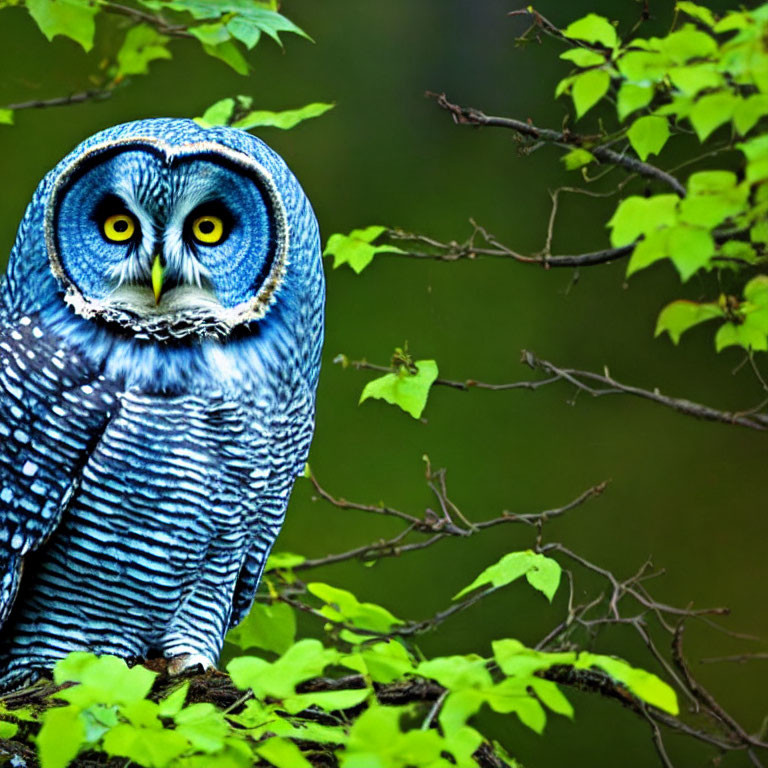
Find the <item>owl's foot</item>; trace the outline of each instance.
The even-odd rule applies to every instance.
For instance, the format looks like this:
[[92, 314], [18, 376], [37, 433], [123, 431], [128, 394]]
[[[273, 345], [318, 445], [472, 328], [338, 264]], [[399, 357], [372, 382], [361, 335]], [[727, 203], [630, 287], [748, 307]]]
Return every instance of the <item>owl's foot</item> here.
[[168, 661], [167, 671], [170, 676], [177, 676], [185, 672], [194, 671], [199, 671], [203, 672], [213, 668], [215, 665], [207, 658], [201, 654], [189, 653], [185, 653], [169, 658]]

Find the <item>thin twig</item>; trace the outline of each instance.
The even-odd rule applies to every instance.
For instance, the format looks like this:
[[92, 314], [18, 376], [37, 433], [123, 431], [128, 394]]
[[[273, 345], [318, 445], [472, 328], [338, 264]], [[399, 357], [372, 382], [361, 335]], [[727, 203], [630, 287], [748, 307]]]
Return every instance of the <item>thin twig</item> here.
[[32, 109], [65, 106], [91, 101], [98, 101], [107, 99], [111, 97], [113, 93], [113, 89], [100, 89], [98, 90], [88, 90], [79, 92], [62, 97], [58, 97], [47, 99], [39, 99], [5, 105], [5, 109], [16, 111], [28, 109]]

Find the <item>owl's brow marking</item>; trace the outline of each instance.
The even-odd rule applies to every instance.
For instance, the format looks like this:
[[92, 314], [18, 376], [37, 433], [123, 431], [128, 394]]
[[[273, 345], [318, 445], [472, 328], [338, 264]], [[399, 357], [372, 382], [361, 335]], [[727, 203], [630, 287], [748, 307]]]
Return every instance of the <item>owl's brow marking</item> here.
[[[171, 334], [181, 336], [201, 332], [211, 332], [226, 336], [238, 325], [263, 318], [273, 301], [283, 281], [288, 263], [289, 231], [287, 212], [281, 195], [270, 172], [262, 165], [247, 154], [213, 141], [190, 142], [174, 146], [160, 139], [140, 136], [105, 142], [92, 147], [70, 162], [54, 181], [46, 206], [44, 222], [45, 239], [52, 273], [65, 290], [65, 301], [80, 315], [86, 318], [101, 317], [105, 319], [161, 339]], [[86, 297], [64, 269], [58, 250], [55, 227], [55, 210], [58, 197], [71, 179], [85, 164], [102, 155], [112, 152], [117, 153], [130, 148], [143, 149], [158, 153], [169, 166], [178, 160], [210, 155], [227, 161], [251, 173], [265, 193], [274, 218], [275, 230], [275, 246], [273, 256], [255, 297], [230, 308], [219, 306], [206, 308], [204, 315], [198, 311], [181, 311], [174, 315], [143, 318], [124, 308], [111, 306], [109, 299], [103, 300]], [[145, 240], [147, 235], [144, 230], [145, 222], [140, 220]]]

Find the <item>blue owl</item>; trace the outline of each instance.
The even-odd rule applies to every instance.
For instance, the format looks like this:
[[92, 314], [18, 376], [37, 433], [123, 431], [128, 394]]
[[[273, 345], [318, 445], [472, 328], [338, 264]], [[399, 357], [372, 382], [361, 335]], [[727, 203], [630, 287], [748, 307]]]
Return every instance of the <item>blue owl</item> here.
[[216, 665], [226, 631], [247, 614], [269, 552], [282, 524], [294, 480], [303, 469], [312, 436], [324, 317], [324, 285], [317, 223], [307, 197], [284, 161], [258, 138], [231, 128], [203, 128], [189, 120], [155, 119], [124, 124], [98, 133], [81, 144], [42, 180], [21, 223], [0, 296], [0, 689], [24, 685], [71, 651], [82, 650], [134, 659], [166, 657], [171, 672]]

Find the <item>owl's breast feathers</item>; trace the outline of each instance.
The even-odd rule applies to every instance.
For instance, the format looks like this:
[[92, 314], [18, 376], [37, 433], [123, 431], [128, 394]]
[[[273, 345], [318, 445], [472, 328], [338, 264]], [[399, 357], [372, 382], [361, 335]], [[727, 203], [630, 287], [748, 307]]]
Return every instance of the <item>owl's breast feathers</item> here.
[[242, 561], [249, 549], [268, 550], [280, 524], [293, 481], [306, 459], [313, 428], [314, 395], [300, 377], [284, 376], [272, 387], [234, 391], [209, 380], [209, 391], [164, 393], [139, 391], [100, 373], [105, 368], [69, 346], [34, 316], [11, 317], [6, 310], [0, 320], [0, 627], [11, 613], [26, 558], [69, 528], [67, 547], [84, 570], [103, 568], [128, 540], [123, 560], [137, 559], [130, 551], [138, 542], [148, 554], [166, 561], [168, 571], [193, 569], [205, 552], [206, 542], [218, 536], [230, 537], [234, 560]]

